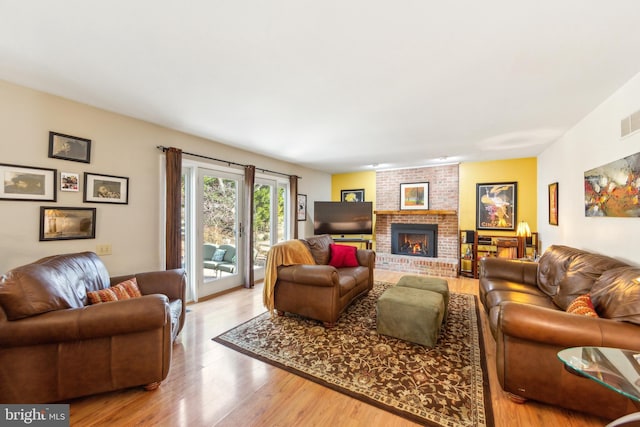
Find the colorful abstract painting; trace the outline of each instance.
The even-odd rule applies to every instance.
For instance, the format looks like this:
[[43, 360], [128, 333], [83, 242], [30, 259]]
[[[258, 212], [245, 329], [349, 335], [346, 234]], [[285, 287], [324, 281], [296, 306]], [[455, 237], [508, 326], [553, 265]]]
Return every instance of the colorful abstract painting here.
[[510, 182], [506, 183], [488, 183], [476, 184], [476, 228], [479, 230], [515, 230], [517, 208], [517, 182]]
[[585, 217], [640, 217], [639, 195], [640, 191], [640, 152], [605, 165], [595, 168], [584, 173], [585, 198]]

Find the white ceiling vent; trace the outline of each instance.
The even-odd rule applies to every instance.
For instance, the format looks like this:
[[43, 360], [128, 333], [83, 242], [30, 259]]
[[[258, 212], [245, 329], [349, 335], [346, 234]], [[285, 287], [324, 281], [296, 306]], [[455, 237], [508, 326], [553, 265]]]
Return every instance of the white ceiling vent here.
[[640, 110], [621, 120], [621, 137], [627, 136], [639, 130], [640, 130]]

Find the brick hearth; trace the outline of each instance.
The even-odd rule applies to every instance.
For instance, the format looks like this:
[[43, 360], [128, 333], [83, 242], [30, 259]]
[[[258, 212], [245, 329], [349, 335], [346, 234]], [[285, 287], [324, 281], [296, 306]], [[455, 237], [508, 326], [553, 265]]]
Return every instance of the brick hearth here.
[[[458, 181], [458, 164], [441, 166], [376, 172], [376, 211], [388, 211], [376, 214], [375, 234], [376, 238], [376, 268], [411, 273], [448, 277], [456, 277], [458, 268]], [[429, 258], [391, 254], [391, 223], [438, 224], [438, 258]], [[406, 211], [398, 212], [400, 204], [400, 183], [418, 183], [429, 182], [429, 210], [436, 213], [414, 214]]]

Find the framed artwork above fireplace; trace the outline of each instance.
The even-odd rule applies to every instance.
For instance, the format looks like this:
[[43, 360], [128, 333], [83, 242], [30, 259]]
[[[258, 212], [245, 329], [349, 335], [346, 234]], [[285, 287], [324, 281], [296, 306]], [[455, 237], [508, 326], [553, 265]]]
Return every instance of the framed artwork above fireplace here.
[[400, 210], [429, 210], [429, 182], [423, 182], [421, 183], [400, 183]]
[[485, 183], [477, 184], [476, 197], [476, 226], [478, 230], [515, 230], [517, 210], [517, 182], [505, 182], [503, 183]]

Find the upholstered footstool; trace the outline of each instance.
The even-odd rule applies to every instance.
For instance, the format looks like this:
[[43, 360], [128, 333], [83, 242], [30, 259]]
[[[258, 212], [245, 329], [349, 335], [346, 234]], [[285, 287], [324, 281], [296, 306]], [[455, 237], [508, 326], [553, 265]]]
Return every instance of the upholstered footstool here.
[[448, 305], [450, 298], [450, 294], [447, 280], [442, 278], [434, 277], [411, 275], [406, 275], [401, 277], [396, 286], [401, 287], [408, 287], [436, 292], [442, 295], [444, 302], [445, 309], [444, 312], [444, 320], [446, 320], [448, 313]]
[[430, 347], [436, 346], [445, 310], [444, 300], [441, 294], [427, 290], [394, 286], [387, 289], [379, 298], [377, 302], [377, 333], [390, 336]]

